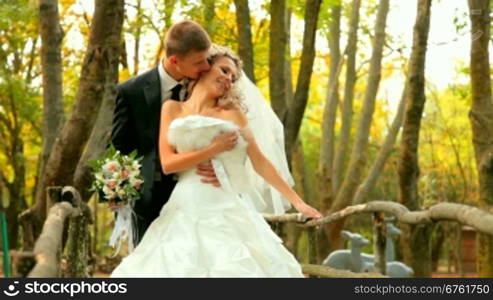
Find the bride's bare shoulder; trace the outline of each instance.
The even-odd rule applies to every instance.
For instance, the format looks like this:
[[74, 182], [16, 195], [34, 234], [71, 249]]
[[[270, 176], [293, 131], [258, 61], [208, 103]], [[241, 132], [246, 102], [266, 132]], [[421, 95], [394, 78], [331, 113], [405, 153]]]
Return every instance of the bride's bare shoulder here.
[[166, 123], [170, 122], [183, 114], [183, 110], [182, 103], [177, 101], [172, 100], [168, 100], [163, 103], [161, 109], [161, 123]]
[[164, 103], [162, 105], [162, 109], [181, 109], [182, 103], [182, 102], [177, 101], [169, 99], [169, 100], [164, 101]]
[[238, 105], [232, 105], [227, 111], [228, 118], [231, 118], [231, 122], [232, 121], [241, 127], [246, 127], [248, 124], [248, 120], [246, 114], [246, 113], [243, 108]]
[[168, 100], [163, 103], [161, 108], [162, 114], [168, 115], [170, 114], [174, 115], [176, 114], [180, 114], [182, 110], [182, 103], [177, 101], [172, 100]]

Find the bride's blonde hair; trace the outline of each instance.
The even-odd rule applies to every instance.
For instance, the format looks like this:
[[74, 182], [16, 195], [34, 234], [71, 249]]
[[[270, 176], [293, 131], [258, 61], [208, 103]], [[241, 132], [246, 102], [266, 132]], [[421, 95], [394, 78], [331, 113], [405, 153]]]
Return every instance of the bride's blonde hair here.
[[[223, 57], [227, 57], [233, 61], [237, 69], [237, 73], [238, 77], [232, 84], [230, 90], [218, 99], [218, 105], [222, 108], [228, 109], [236, 106], [241, 108], [242, 110], [246, 112], [246, 107], [243, 102], [243, 98], [241, 93], [238, 88], [236, 83], [241, 75], [242, 66], [242, 62], [240, 58], [233, 53], [229, 48], [222, 46], [212, 44], [209, 50], [208, 62], [211, 66], [219, 59]], [[192, 90], [196, 82], [192, 82], [190, 86]]]

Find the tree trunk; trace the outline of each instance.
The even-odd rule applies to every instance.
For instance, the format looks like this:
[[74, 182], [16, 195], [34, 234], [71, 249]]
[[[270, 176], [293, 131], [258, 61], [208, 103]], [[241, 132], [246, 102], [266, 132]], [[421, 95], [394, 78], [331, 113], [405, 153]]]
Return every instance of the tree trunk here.
[[382, 212], [377, 212], [373, 214], [373, 236], [374, 240], [373, 245], [374, 261], [375, 271], [384, 275], [386, 275], [386, 249], [387, 235], [385, 219], [385, 214]]
[[170, 28], [173, 24], [172, 17], [176, 4], [177, 0], [164, 0], [165, 6], [165, 14], [164, 18], [165, 24], [165, 28]]
[[133, 74], [134, 76], [138, 75], [139, 71], [139, 67], [140, 59], [139, 60], [140, 48], [141, 37], [142, 27], [142, 11], [141, 4], [142, 0], [138, 0], [137, 2], [136, 9], [137, 10], [136, 15], [136, 30], [134, 38], [135, 38], [134, 45], [134, 57], [133, 61], [134, 63]]
[[[381, 0], [378, 8], [377, 19], [375, 27], [375, 36], [372, 45], [372, 58], [371, 56], [368, 84], [365, 93], [363, 107], [354, 145], [351, 154], [349, 166], [340, 190], [339, 190], [331, 207], [329, 212], [334, 212], [342, 209], [350, 204], [362, 177], [366, 163], [366, 158], [365, 154], [367, 149], [369, 132], [374, 111], [375, 103], [381, 76], [381, 67], [383, 47], [385, 38], [385, 30], [389, 6], [389, 0]], [[340, 234], [344, 221], [342, 220], [330, 225], [330, 238], [332, 249], [342, 248], [342, 241]]]
[[19, 244], [18, 242], [19, 234], [19, 226], [18, 215], [27, 208], [27, 204], [25, 194], [26, 168], [24, 153], [24, 144], [20, 136], [20, 131], [18, 136], [16, 138], [15, 148], [14, 161], [15, 161], [14, 168], [15, 175], [14, 180], [10, 186], [12, 188], [9, 190], [10, 196], [9, 205], [6, 211], [9, 245], [11, 249], [17, 249]]
[[[292, 170], [293, 176], [295, 183], [295, 190], [306, 203], [312, 204], [313, 201], [310, 187], [308, 178], [309, 178], [308, 172], [309, 172], [307, 165], [305, 161], [305, 156], [302, 144], [298, 139], [293, 152], [292, 163]], [[288, 236], [286, 241], [286, 245], [292, 252], [296, 257], [298, 254], [298, 247], [300, 239], [302, 235], [303, 231], [300, 227], [293, 224], [287, 224], [287, 232]]]
[[[293, 98], [292, 72], [291, 63], [290, 31], [291, 27], [291, 17], [292, 13], [290, 9], [285, 9], [285, 21], [286, 47], [286, 53], [284, 60], [285, 65], [284, 69], [286, 104], [288, 108], [292, 106]], [[290, 163], [293, 170], [298, 170], [297, 172], [300, 176], [294, 181], [299, 183], [301, 182], [303, 193], [299, 194], [305, 199], [310, 196], [305, 191], [309, 191], [308, 183], [306, 179], [308, 175], [307, 165], [305, 163], [304, 154], [301, 142], [299, 142], [294, 155], [293, 159]], [[288, 224], [285, 226], [287, 235], [286, 242], [286, 246], [297, 258], [298, 254], [298, 246], [303, 230], [298, 226], [294, 224]]]
[[358, 187], [355, 195], [352, 201], [353, 204], [357, 204], [365, 201], [368, 194], [375, 186], [387, 160], [394, 148], [394, 145], [403, 122], [404, 116], [404, 110], [407, 102], [407, 80], [405, 85], [398, 108], [397, 113], [388, 132], [385, 140], [378, 153], [377, 157], [372, 166], [364, 182]]
[[304, 113], [308, 99], [308, 95], [315, 54], [315, 49], [316, 33], [319, 14], [321, 4], [321, 0], [308, 0], [305, 7], [305, 21], [303, 37], [303, 44], [300, 68], [298, 73], [296, 89], [294, 97], [293, 105], [289, 110], [287, 118], [286, 135], [286, 153], [288, 157], [288, 161], [290, 161], [291, 153], [299, 133]]
[[70, 118], [63, 128], [54, 145], [47, 164], [44, 175], [40, 180], [40, 189], [36, 196], [35, 210], [43, 221], [46, 216], [46, 198], [44, 192], [47, 186], [63, 185], [70, 185], [81, 154], [92, 130], [98, 112], [102, 101], [109, 65], [114, 55], [118, 56], [118, 50], [121, 42], [120, 38], [123, 20], [123, 0], [97, 0], [91, 26], [89, 43], [82, 67], [79, 86], [73, 110]]
[[[485, 208], [493, 206], [493, 104], [491, 94], [491, 86], [489, 56], [488, 48], [490, 40], [490, 1], [468, 0], [472, 27], [471, 34], [470, 70], [472, 93], [472, 105], [469, 115], [473, 136], [473, 143], [476, 163], [479, 181], [479, 200], [480, 206]], [[478, 233], [477, 238], [477, 266], [478, 276], [483, 277], [493, 277], [493, 236]]]
[[[418, 0], [416, 21], [414, 27], [413, 46], [409, 66], [407, 98], [401, 143], [401, 151], [398, 164], [399, 202], [411, 210], [420, 210], [420, 203], [418, 189], [419, 166], [418, 157], [418, 151], [420, 127], [423, 112], [426, 99], [425, 94], [425, 63], [431, 11], [431, 0]], [[405, 263], [413, 268], [416, 277], [431, 277], [431, 252], [430, 235], [432, 231], [431, 226], [425, 225], [410, 225], [403, 228], [403, 235], [401, 240]]]
[[92, 174], [92, 170], [88, 162], [99, 158], [103, 155], [110, 141], [111, 128], [112, 124], [112, 117], [114, 109], [118, 78], [119, 54], [117, 52], [109, 58], [105, 84], [105, 89], [103, 98], [103, 102], [99, 111], [97, 119], [82, 156], [78, 163], [74, 176], [74, 186], [80, 193], [83, 202], [88, 202], [92, 194], [89, 190], [94, 179]]
[[82, 200], [80, 194], [77, 190], [71, 187], [65, 187], [63, 192], [70, 195], [74, 207], [82, 212], [81, 213], [70, 218], [68, 226], [68, 239], [66, 247], [67, 266], [65, 272], [65, 277], [74, 278], [87, 278], [89, 275], [88, 270], [89, 246], [88, 248], [89, 230], [89, 226], [91, 219], [91, 213], [89, 208]]
[[290, 9], [286, 9], [285, 14], [285, 24], [286, 44], [285, 67], [284, 72], [285, 70], [285, 78], [286, 102], [287, 108], [292, 107], [294, 98], [292, 80], [293, 82], [292, 73], [292, 69], [291, 64], [292, 60], [291, 55], [291, 37], [290, 33], [291, 29], [291, 19], [292, 13]]
[[[339, 88], [338, 79], [342, 65], [342, 61], [340, 47], [340, 31], [341, 9], [341, 3], [331, 8], [332, 21], [330, 27], [330, 33], [328, 37], [328, 41], [330, 52], [330, 67], [327, 92], [322, 124], [322, 134], [320, 154], [318, 169], [317, 184], [318, 182], [319, 207], [321, 211], [327, 211], [330, 207], [333, 198], [332, 179], [333, 160], [334, 156], [335, 130], [335, 125], [339, 100]], [[320, 262], [328, 255], [330, 247], [328, 243], [327, 235], [320, 232], [319, 236], [318, 253], [318, 261]]]
[[37, 53], [39, 37], [35, 37], [32, 43], [31, 49], [29, 57], [28, 66], [27, 70], [25, 74], [25, 81], [27, 85], [31, 85], [32, 81], [34, 75], [33, 70], [34, 63], [38, 53]]
[[236, 16], [238, 35], [238, 52], [243, 62], [243, 69], [247, 77], [255, 84], [254, 67], [254, 53], [253, 48], [251, 28], [250, 17], [250, 11], [247, 0], [236, 0], [234, 1], [236, 8]]
[[215, 0], [202, 0], [202, 4], [204, 8], [203, 12], [204, 20], [204, 29], [207, 31], [211, 38], [211, 40], [214, 40], [214, 34], [215, 30], [214, 26], [215, 8]]
[[358, 36], [359, 12], [361, 4], [361, 0], [353, 0], [352, 5], [351, 17], [349, 25], [349, 29], [347, 47], [346, 76], [341, 114], [342, 123], [338, 141], [335, 151], [332, 175], [332, 182], [333, 194], [336, 195], [340, 186], [341, 177], [344, 171], [344, 166], [349, 148], [349, 142], [352, 120], [353, 111], [354, 88], [356, 80], [356, 57]]
[[155, 57], [155, 65], [157, 65], [163, 55], [164, 49], [164, 39], [165, 35], [164, 34], [172, 25], [172, 16], [177, 0], [164, 0], [164, 7], [163, 18], [165, 22], [164, 29], [163, 27], [161, 31], [162, 33], [159, 37], [160, 42], [159, 43], [159, 47]]
[[438, 268], [440, 257], [443, 252], [443, 245], [444, 245], [446, 241], [446, 237], [444, 228], [443, 224], [437, 224], [434, 229], [434, 234], [433, 232], [434, 237], [431, 242], [432, 247], [431, 248], [431, 254], [432, 272], [437, 272]]
[[[19, 229], [18, 214], [27, 207], [25, 195], [26, 169], [26, 158], [24, 152], [24, 144], [22, 136], [23, 127], [26, 121], [22, 118], [22, 109], [19, 99], [22, 92], [18, 95], [14, 92], [16, 87], [14, 81], [17, 75], [5, 76], [5, 83], [7, 92], [2, 96], [2, 103], [0, 103], [5, 112], [0, 115], [0, 136], [2, 143], [1, 149], [6, 159], [6, 165], [10, 166], [12, 179], [8, 179], [0, 168], [0, 185], [4, 186], [8, 193], [8, 207], [4, 209], [6, 212], [8, 236], [10, 247], [14, 250], [18, 245], [18, 235]], [[0, 208], [4, 206], [1, 202]]]
[[332, 18], [332, 23], [330, 27], [329, 46], [331, 58], [327, 92], [322, 125], [322, 135], [319, 164], [318, 169], [318, 178], [320, 198], [320, 208], [324, 211], [329, 208], [332, 197], [332, 172], [334, 153], [335, 129], [335, 125], [337, 113], [337, 107], [339, 100], [339, 95], [338, 91], [339, 87], [338, 81], [338, 77], [340, 69], [339, 62], [342, 61], [340, 47], [340, 31], [341, 5], [331, 8]]
[[[25, 195], [25, 191], [26, 169], [24, 153], [24, 144], [20, 134], [20, 128], [14, 127], [11, 143], [12, 147], [8, 157], [14, 173], [13, 179], [10, 183], [5, 176], [0, 173], [0, 180], [7, 189], [9, 196], [9, 204], [6, 210], [7, 228], [9, 245], [11, 249], [15, 249], [18, 247], [19, 225], [18, 216], [20, 212], [26, 209], [27, 205]], [[3, 208], [3, 202], [1, 206]]]
[[271, 105], [274, 111], [281, 121], [285, 124], [287, 110], [286, 83], [285, 77], [286, 71], [285, 56], [287, 48], [287, 39], [286, 26], [285, 22], [286, 4], [286, 0], [272, 0], [270, 6], [271, 17], [270, 28], [269, 63], [269, 88]]
[[[58, 7], [58, 0], [39, 0], [39, 25], [41, 40], [41, 61], [43, 92], [43, 148], [38, 171], [38, 179], [42, 176], [49, 156], [56, 138], [64, 122], [63, 99], [63, 91], [62, 64], [61, 47], [63, 35], [62, 29], [60, 23]], [[38, 190], [41, 185], [37, 185]]]

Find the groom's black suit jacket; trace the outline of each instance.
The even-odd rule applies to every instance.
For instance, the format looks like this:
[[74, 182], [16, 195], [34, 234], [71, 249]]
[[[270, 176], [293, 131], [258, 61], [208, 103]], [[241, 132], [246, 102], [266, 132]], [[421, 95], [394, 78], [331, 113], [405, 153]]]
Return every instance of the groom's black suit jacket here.
[[125, 155], [137, 149], [138, 156], [143, 156], [141, 172], [144, 179], [144, 183], [141, 191], [143, 195], [135, 204], [134, 210], [137, 216], [138, 238], [134, 241], [139, 242], [145, 231], [152, 221], [158, 216], [162, 206], [166, 203], [176, 183], [172, 175], [164, 175], [161, 170], [161, 180], [157, 182], [156, 170], [162, 167], [157, 168], [159, 151], [158, 145], [161, 105], [161, 87], [158, 69], [154, 68], [119, 85], [117, 91], [116, 104], [113, 119], [111, 140], [115, 147]]

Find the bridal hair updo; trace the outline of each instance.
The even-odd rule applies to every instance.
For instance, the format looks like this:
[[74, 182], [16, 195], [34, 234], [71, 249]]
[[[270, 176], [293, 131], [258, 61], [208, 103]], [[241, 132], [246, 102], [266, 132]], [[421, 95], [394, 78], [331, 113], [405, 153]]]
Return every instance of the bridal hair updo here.
[[237, 82], [242, 73], [242, 63], [241, 59], [232, 52], [229, 48], [213, 44], [209, 49], [209, 54], [208, 61], [211, 66], [219, 59], [223, 57], [227, 57], [233, 61], [237, 69], [237, 74], [238, 76], [231, 86], [231, 89], [221, 97], [218, 100], [218, 105], [224, 108], [230, 108], [234, 106], [238, 106], [245, 112], [247, 111], [246, 107], [243, 102], [243, 98], [241, 93], [237, 86]]

